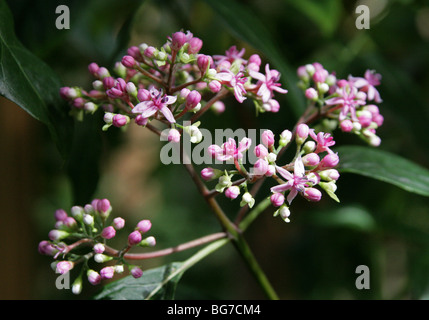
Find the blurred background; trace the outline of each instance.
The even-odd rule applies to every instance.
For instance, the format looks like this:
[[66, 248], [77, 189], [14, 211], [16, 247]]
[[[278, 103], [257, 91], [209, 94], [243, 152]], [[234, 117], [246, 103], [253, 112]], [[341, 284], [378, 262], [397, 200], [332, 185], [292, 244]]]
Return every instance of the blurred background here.
[[[321, 0], [317, 1], [269, 0], [262, 1], [188, 0], [140, 1], [136, 0], [40, 1], [15, 0], [7, 2], [14, 17], [16, 35], [27, 48], [50, 66], [59, 76], [63, 85], [88, 87], [93, 81], [86, 68], [91, 61], [110, 68], [119, 60], [129, 46], [144, 43], [160, 47], [175, 30], [188, 30], [204, 41], [202, 54], [222, 54], [232, 45], [246, 48], [245, 58], [258, 52], [266, 63], [282, 72], [281, 80], [290, 93], [280, 98], [281, 112], [256, 117], [252, 103], [237, 104], [233, 99], [226, 101], [226, 111], [221, 117], [208, 113], [203, 119], [207, 128], [269, 128], [276, 134], [294, 125], [304, 102], [296, 85], [296, 67], [318, 61], [339, 77], [362, 76], [366, 69], [374, 69], [383, 76], [379, 90], [383, 99], [380, 109], [386, 120], [378, 132], [383, 141], [379, 148], [398, 154], [429, 169], [429, 141], [426, 136], [429, 112], [429, 5], [427, 1], [397, 0]], [[88, 117], [81, 123], [76, 123], [68, 160], [61, 157], [46, 128], [8, 100], [0, 98], [0, 147], [0, 204], [0, 239], [2, 254], [0, 269], [0, 299], [89, 299], [98, 289], [86, 284], [82, 295], [76, 297], [68, 291], [55, 289], [56, 274], [50, 269], [51, 258], [38, 255], [37, 244], [46, 238], [54, 223], [53, 212], [60, 207], [68, 211], [73, 204], [85, 204], [95, 197], [110, 199], [116, 215], [126, 218], [129, 227], [143, 218], [151, 219], [159, 250], [220, 230], [216, 220], [209, 211], [183, 167], [178, 165], [164, 166], [159, 161], [160, 141], [148, 131], [132, 125], [124, 134], [117, 130], [101, 131], [101, 116]], [[272, 216], [272, 208], [267, 209], [246, 232], [246, 238], [281, 299], [429, 299], [429, 199], [378, 181], [351, 174], [343, 174], [338, 183], [339, 204], [326, 197], [320, 203], [312, 204], [297, 198], [294, 202], [290, 225]], [[263, 294], [232, 245], [227, 245], [186, 272], [179, 283], [176, 294], [177, 299], [265, 299]], [[70, 8], [70, 30], [58, 30], [55, 26], [56, 8], [61, 3]], [[370, 30], [357, 30], [355, 8], [362, 3], [370, 8]], [[370, 272], [370, 290], [358, 290], [355, 285], [357, 265], [368, 265]], [[196, 250], [143, 262], [143, 268], [152, 268], [171, 261], [183, 261]], [[364, 143], [350, 135], [338, 133], [335, 137], [338, 145]], [[240, 204], [218, 198], [232, 219]]]

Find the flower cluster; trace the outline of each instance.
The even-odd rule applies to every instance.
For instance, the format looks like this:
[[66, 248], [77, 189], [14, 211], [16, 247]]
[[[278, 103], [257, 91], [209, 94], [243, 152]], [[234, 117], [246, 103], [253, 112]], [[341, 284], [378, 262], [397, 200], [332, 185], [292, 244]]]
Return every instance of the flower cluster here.
[[384, 118], [380, 113], [377, 104], [383, 102], [376, 87], [380, 84], [381, 79], [381, 75], [372, 70], [367, 70], [363, 77], [355, 77], [350, 75], [347, 79], [337, 79], [336, 75], [328, 71], [319, 63], [314, 63], [299, 67], [297, 72], [300, 79], [300, 86], [305, 92], [305, 97], [319, 107], [321, 113], [331, 120], [328, 125], [332, 128], [338, 127], [344, 132], [351, 132], [356, 134], [373, 146], [377, 146], [381, 143], [381, 139], [377, 135], [375, 130], [383, 124]]
[[[232, 161], [235, 165], [235, 169], [224, 171], [210, 167], [204, 168], [201, 172], [202, 178], [207, 181], [214, 180], [218, 181], [215, 188], [217, 192], [222, 193], [228, 198], [235, 199], [243, 192], [240, 205], [252, 207], [256, 202], [248, 190], [248, 184], [265, 177], [271, 177], [279, 184], [272, 187], [270, 199], [273, 206], [279, 208], [275, 211], [275, 215], [279, 215], [288, 223], [290, 212], [289, 207], [295, 197], [299, 194], [309, 201], [319, 201], [323, 195], [317, 186], [326, 191], [329, 196], [335, 200], [339, 201], [335, 194], [336, 188], [336, 182], [339, 177], [339, 173], [335, 168], [339, 162], [339, 156], [329, 148], [336, 144], [330, 133], [316, 132], [307, 125], [302, 123], [297, 126], [295, 140], [297, 149], [293, 160], [285, 165], [279, 165], [279, 156], [283, 149], [289, 145], [293, 137], [292, 131], [286, 130], [282, 132], [276, 147], [275, 136], [271, 130], [265, 130], [261, 136], [261, 143], [252, 149], [257, 159], [250, 170], [246, 170], [242, 161], [243, 153], [250, 149], [252, 141], [248, 138], [243, 138], [237, 147], [235, 140], [231, 138], [221, 146], [215, 145], [208, 146], [208, 152], [219, 161]], [[234, 175], [239, 175], [243, 178], [233, 181]]]
[[[97, 285], [104, 279], [111, 279], [114, 275], [123, 273], [126, 267], [134, 278], [142, 277], [143, 271], [139, 266], [129, 264], [126, 260], [126, 253], [133, 247], [154, 247], [156, 243], [154, 236], [142, 237], [152, 228], [151, 220], [141, 220], [128, 236], [127, 243], [120, 251], [108, 246], [108, 241], [114, 238], [119, 230], [124, 229], [126, 221], [120, 217], [116, 217], [109, 223], [109, 218], [112, 208], [108, 199], [94, 199], [91, 203], [84, 206], [73, 206], [70, 211], [70, 215], [63, 209], [55, 210], [55, 228], [48, 233], [49, 240], [44, 240], [40, 242], [38, 247], [39, 253], [53, 257], [54, 261], [52, 265], [57, 274], [65, 274], [80, 264], [81, 269], [73, 284], [72, 291], [78, 295], [82, 289], [83, 279], [85, 275], [90, 284]], [[97, 271], [89, 267], [89, 259], [93, 259], [101, 268]], [[102, 267], [105, 263], [110, 261], [109, 265]]]
[[[223, 112], [225, 105], [219, 100], [230, 92], [241, 103], [250, 96], [259, 112], [278, 112], [280, 105], [274, 96], [276, 92], [284, 94], [288, 92], [279, 83], [280, 73], [266, 65], [264, 71], [261, 71], [261, 58], [256, 53], [244, 60], [245, 49], [238, 50], [234, 45], [223, 54], [210, 56], [200, 52], [204, 43], [190, 32], [179, 31], [172, 34], [161, 48], [156, 48], [145, 43], [128, 48], [126, 55], [116, 63], [112, 72], [92, 62], [88, 67], [89, 71], [95, 79], [89, 91], [79, 87], [63, 87], [60, 92], [61, 96], [71, 104], [71, 113], [79, 119], [86, 113], [92, 113], [101, 108], [104, 112], [105, 130], [112, 126], [117, 127], [125, 127], [133, 120], [137, 125], [144, 126], [155, 119], [165, 123], [173, 129], [184, 129], [177, 121], [189, 112], [194, 114], [202, 109], [211, 109], [217, 113]], [[170, 141], [180, 141], [180, 136], [174, 130]]]

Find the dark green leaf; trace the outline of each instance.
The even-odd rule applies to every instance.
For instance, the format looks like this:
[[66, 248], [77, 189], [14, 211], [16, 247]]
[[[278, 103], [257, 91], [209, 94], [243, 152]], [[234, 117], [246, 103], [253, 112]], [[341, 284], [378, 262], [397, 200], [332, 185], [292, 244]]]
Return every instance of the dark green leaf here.
[[129, 276], [109, 284], [104, 287], [101, 293], [94, 297], [98, 300], [104, 299], [119, 300], [141, 300], [149, 298], [149, 299], [170, 300], [174, 299], [175, 292], [177, 284], [184, 272], [177, 272], [182, 265], [182, 263], [174, 262], [157, 268], [144, 271], [143, 276], [138, 279]]
[[425, 196], [429, 196], [429, 170], [411, 161], [394, 154], [381, 150], [368, 147], [354, 146], [343, 146], [336, 148], [340, 158], [339, 171], [344, 173], [346, 172], [358, 174], [380, 180], [397, 186], [407, 191]]
[[286, 88], [289, 90], [286, 96], [296, 117], [300, 117], [305, 108], [305, 105], [302, 93], [295, 84], [298, 80], [295, 71], [290, 65], [276, 44], [276, 40], [272, 37], [271, 33], [257, 15], [244, 5], [234, 0], [205, 0], [222, 19], [234, 34], [239, 38], [261, 51], [266, 57], [282, 74], [282, 80], [286, 80]]
[[58, 76], [42, 61], [25, 48], [15, 36], [14, 29], [13, 18], [5, 1], [0, 1], [0, 8], [0, 94], [15, 103], [36, 119], [47, 125], [53, 139], [56, 143], [63, 155], [66, 155], [72, 126], [72, 121], [67, 115], [67, 110], [64, 103], [59, 95], [59, 90], [61, 86]]

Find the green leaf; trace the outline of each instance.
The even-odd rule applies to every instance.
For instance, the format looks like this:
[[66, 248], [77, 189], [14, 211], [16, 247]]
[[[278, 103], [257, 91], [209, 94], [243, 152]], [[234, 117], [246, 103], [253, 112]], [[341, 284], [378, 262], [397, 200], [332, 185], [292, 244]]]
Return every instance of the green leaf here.
[[339, 153], [340, 161], [338, 170], [343, 173], [354, 173], [380, 180], [392, 184], [410, 192], [425, 196], [429, 196], [429, 170], [411, 161], [394, 154], [381, 150], [368, 147], [354, 146], [343, 146], [335, 149]]
[[341, 13], [341, 2], [337, 0], [302, 0], [298, 1], [294, 0], [286, 0], [284, 1], [293, 6], [303, 14], [307, 16], [319, 29], [325, 36], [331, 36], [336, 29], [338, 25], [340, 19]]
[[265, 26], [256, 13], [252, 12], [248, 7], [234, 0], [205, 0], [214, 10], [220, 18], [224, 21], [231, 31], [237, 37], [248, 43], [258, 50], [260, 50], [266, 57], [277, 69], [282, 75], [281, 81], [286, 79], [286, 87], [288, 91], [286, 96], [294, 113], [297, 118], [302, 115], [305, 108], [305, 102], [301, 90], [295, 85], [298, 81], [295, 70], [290, 65], [287, 61], [284, 54], [278, 49], [277, 41], [273, 38], [272, 34]]
[[124, 278], [106, 285], [101, 292], [94, 298], [98, 300], [104, 299], [119, 300], [141, 300], [149, 298], [162, 300], [167, 299], [169, 300], [174, 299], [175, 292], [177, 284], [184, 272], [176, 272], [183, 264], [179, 262], [174, 262], [157, 268], [146, 270], [141, 278], [136, 279], [131, 276], [124, 277]]
[[369, 212], [364, 209], [360, 207], [354, 206], [347, 206], [334, 210], [316, 212], [312, 217], [312, 222], [320, 226], [327, 227], [336, 227], [347, 228], [363, 232], [369, 232], [374, 231], [376, 227], [376, 223], [374, 219]]
[[0, 59], [1, 63], [0, 72], [0, 94], [15, 103], [36, 119], [45, 124], [48, 128], [53, 139], [64, 157], [67, 153], [70, 140], [70, 133], [72, 129], [72, 121], [67, 115], [65, 104], [60, 97], [59, 92], [61, 85], [58, 76], [41, 60], [25, 48], [15, 36], [13, 18], [5, 1], [0, 1]]

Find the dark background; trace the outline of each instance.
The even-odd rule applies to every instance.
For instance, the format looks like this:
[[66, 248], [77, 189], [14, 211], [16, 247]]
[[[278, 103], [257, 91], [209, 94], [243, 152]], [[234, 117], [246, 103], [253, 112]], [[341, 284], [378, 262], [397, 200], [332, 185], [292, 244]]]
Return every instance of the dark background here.
[[[379, 90], [383, 99], [380, 109], [386, 123], [377, 131], [383, 140], [380, 149], [395, 153], [429, 168], [427, 129], [429, 102], [429, 5], [427, 1], [396, 0], [350, 1], [292, 1], [231, 1], [225, 12], [236, 19], [234, 24], [218, 15], [224, 1], [49, 1], [7, 1], [14, 17], [16, 34], [26, 47], [44, 61], [58, 74], [64, 85], [88, 87], [92, 83], [86, 67], [92, 62], [111, 68], [129, 46], [144, 42], [156, 46], [163, 45], [167, 36], [180, 29], [189, 30], [204, 41], [202, 53], [221, 54], [232, 45], [246, 48], [246, 57], [258, 52], [274, 69], [273, 51], [253, 45], [261, 39], [272, 43], [292, 72], [282, 75], [282, 83], [291, 93], [281, 98], [281, 111], [277, 114], [264, 114], [256, 119], [252, 104], [239, 105], [233, 100], [227, 100], [227, 110], [222, 117], [207, 115], [204, 125], [209, 128], [269, 128], [278, 135], [283, 129], [292, 128], [297, 119], [296, 108], [300, 101], [291, 98], [296, 90], [296, 67], [317, 61], [341, 77], [364, 75], [365, 69], [375, 69], [384, 76]], [[97, 197], [110, 198], [116, 214], [126, 218], [130, 226], [142, 218], [151, 218], [158, 248], [172, 246], [218, 230], [217, 222], [200, 198], [190, 178], [181, 166], [162, 166], [158, 158], [160, 144], [154, 136], [140, 128], [131, 128], [124, 134], [101, 132], [100, 117], [90, 117], [75, 126], [69, 162], [61, 158], [45, 127], [16, 106], [2, 98], [0, 102], [1, 187], [0, 240], [2, 253], [0, 288], [0, 299], [70, 299], [90, 297], [97, 288], [91, 288], [79, 297], [55, 289], [55, 274], [49, 267], [50, 259], [37, 254], [37, 243], [45, 238], [53, 224], [53, 212], [58, 208], [69, 210], [72, 205]], [[352, 174], [343, 174], [338, 183], [339, 205], [326, 197], [318, 204], [310, 204], [301, 199], [294, 201], [291, 224], [285, 224], [268, 210], [247, 231], [246, 236], [257, 258], [282, 299], [426, 299], [429, 293], [429, 216], [427, 199], [387, 184]], [[263, 299], [263, 294], [230, 244], [186, 272], [178, 287], [176, 297], [180, 299]], [[60, 4], [68, 5], [71, 13], [71, 30], [55, 29], [55, 8]], [[358, 30], [355, 26], [357, 4], [369, 4], [371, 15], [370, 30]], [[357, 290], [355, 285], [357, 265], [367, 265], [372, 273], [370, 290]], [[181, 261], [190, 256], [191, 252], [184, 253], [143, 263], [145, 269], [171, 261]], [[336, 137], [337, 144], [364, 144], [355, 137], [339, 133]], [[238, 204], [220, 199], [232, 216]], [[241, 28], [260, 38], [247, 42]]]

